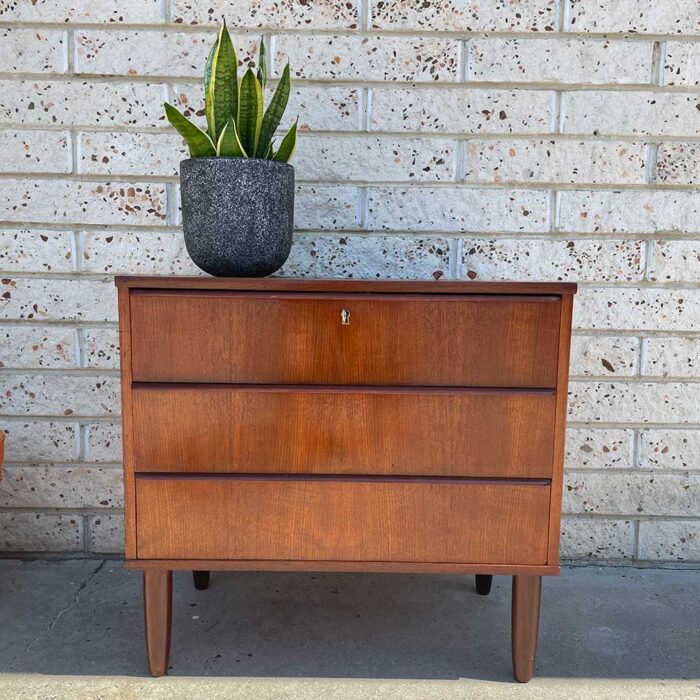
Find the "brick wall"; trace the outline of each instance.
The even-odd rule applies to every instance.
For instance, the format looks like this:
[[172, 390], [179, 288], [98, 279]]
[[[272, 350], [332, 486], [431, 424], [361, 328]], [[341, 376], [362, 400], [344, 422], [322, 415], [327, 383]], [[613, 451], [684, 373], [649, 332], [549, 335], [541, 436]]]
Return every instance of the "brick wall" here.
[[247, 62], [262, 34], [270, 40], [270, 74], [277, 74], [289, 55], [296, 80], [291, 109], [304, 129], [295, 161], [298, 181], [296, 243], [284, 274], [395, 278], [573, 280], [582, 283], [575, 314], [563, 550], [571, 558], [700, 561], [700, 71], [700, 6], [697, 0], [425, 0], [308, 0], [1, 0], [0, 10], [0, 124], [1, 424], [7, 434], [7, 464], [0, 490], [0, 548], [7, 550], [113, 552], [121, 549], [121, 491], [116, 306], [113, 273], [196, 274], [184, 251], [179, 225], [177, 170], [185, 150], [161, 117], [164, 97], [191, 113], [202, 113], [200, 77], [217, 18], [224, 12]]

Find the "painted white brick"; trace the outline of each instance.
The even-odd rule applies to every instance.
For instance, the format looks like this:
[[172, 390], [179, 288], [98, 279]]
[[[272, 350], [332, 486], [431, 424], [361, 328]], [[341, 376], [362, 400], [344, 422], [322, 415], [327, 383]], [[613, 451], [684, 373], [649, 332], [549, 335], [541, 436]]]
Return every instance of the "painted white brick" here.
[[570, 366], [572, 375], [579, 376], [604, 376], [608, 377], [631, 376], [635, 374], [637, 369], [637, 360], [639, 353], [639, 339], [633, 337], [595, 336], [576, 335], [572, 337]]
[[555, 0], [517, 0], [506, 3], [485, 3], [474, 0], [441, 0], [437, 2], [417, 2], [413, 0], [384, 0], [371, 3], [371, 22], [373, 27], [384, 29], [416, 29], [423, 31], [553, 31], [555, 22], [556, 6]]
[[[67, 69], [66, 41], [66, 33], [60, 30], [44, 29], [6, 28], [0, 30], [0, 45], [3, 49], [0, 53], [0, 72], [11, 73], [61, 73]], [[0, 22], [3, 17], [0, 13]]]
[[290, 257], [279, 274], [283, 276], [302, 277], [380, 279], [439, 279], [449, 277], [449, 241], [439, 238], [424, 238], [393, 236], [371, 236], [349, 235], [340, 237], [303, 235], [295, 238]]
[[633, 556], [634, 542], [634, 524], [629, 520], [598, 519], [579, 517], [566, 517], [562, 520], [561, 543], [561, 557], [568, 559], [629, 559]]
[[119, 378], [115, 376], [77, 375], [51, 374], [49, 375], [28, 374], [24, 375], [0, 375], [0, 413], [5, 415], [62, 416], [85, 416], [118, 415], [120, 407], [120, 385]]
[[672, 282], [684, 281], [695, 282], [700, 281], [700, 240], [662, 240], [654, 243], [653, 253], [649, 271], [649, 276], [652, 281]]
[[590, 472], [566, 473], [563, 500], [563, 509], [565, 513], [595, 513], [605, 515], [664, 515], [694, 517], [700, 516], [700, 474], [683, 475], [644, 473], [630, 471], [614, 473]]
[[28, 320], [69, 320], [92, 321], [117, 321], [117, 300], [116, 289], [111, 281], [100, 281], [75, 279], [3, 278], [0, 282], [0, 318]]
[[587, 233], [610, 233], [629, 232], [640, 233], [666, 231], [676, 231], [688, 233], [700, 233], [700, 192], [681, 191], [594, 191], [573, 190], [561, 192], [559, 229], [564, 231]]
[[458, 231], [493, 232], [497, 231], [542, 232], [548, 230], [548, 195], [544, 192], [532, 190], [486, 190], [474, 188], [425, 188], [370, 188], [368, 192], [369, 220], [370, 228], [413, 231]]
[[353, 29], [357, 27], [359, 0], [323, 0], [319, 2], [300, 2], [296, 0], [209, 0], [205, 2], [198, 0], [173, 0], [171, 15], [174, 22], [191, 25], [219, 23], [221, 16], [226, 17], [228, 24], [233, 27], [261, 27], [275, 29]]
[[124, 549], [125, 536], [124, 531], [124, 519], [122, 514], [102, 514], [90, 517], [90, 535], [88, 543], [89, 551], [97, 553], [122, 553]]
[[36, 172], [49, 173], [71, 173], [71, 162], [69, 134], [60, 132], [55, 132], [0, 130], [0, 151], [3, 155], [0, 165], [0, 172], [7, 173], [32, 173]]
[[28, 466], [26, 467], [6, 467], [3, 472], [3, 478], [0, 482], [0, 505], [4, 507], [31, 508], [82, 508], [123, 507], [123, 485], [122, 470], [115, 468], [102, 468], [77, 466], [65, 467], [50, 467]]
[[481, 81], [584, 83], [651, 83], [652, 68], [653, 42], [615, 40], [569, 39], [552, 40], [536, 38], [502, 38], [491, 37], [469, 40], [468, 79]]
[[633, 143], [543, 140], [494, 141], [468, 140], [467, 145], [466, 172], [465, 179], [470, 182], [501, 183], [505, 182], [546, 183], [645, 184], [645, 147], [643, 143]]
[[314, 180], [402, 181], [406, 180], [427, 181], [450, 181], [452, 177], [455, 143], [449, 140], [410, 138], [370, 137], [341, 137], [310, 135], [298, 139], [294, 162], [296, 170], [305, 179]]
[[4, 272], [71, 272], [73, 268], [73, 256], [71, 244], [71, 233], [67, 231], [53, 231], [34, 228], [30, 229], [0, 229], [0, 268]]
[[0, 550], [11, 552], [56, 552], [75, 551], [82, 549], [83, 531], [82, 516], [73, 514], [56, 514], [12, 511], [0, 513]]
[[76, 333], [74, 329], [57, 326], [38, 327], [34, 326], [5, 325], [0, 327], [0, 368], [25, 368], [30, 369], [39, 368], [62, 369], [75, 368], [77, 364], [76, 341]]
[[691, 42], [667, 42], [666, 47], [666, 53], [664, 63], [664, 72], [663, 77], [665, 85], [696, 86], [700, 84], [700, 44]]
[[428, 88], [421, 90], [410, 88], [371, 88], [370, 128], [374, 130], [398, 131], [403, 130], [429, 132], [433, 131], [471, 134], [551, 132], [554, 104], [554, 93], [546, 90], [506, 89], [476, 89], [465, 86], [450, 88]]
[[656, 182], [684, 185], [696, 185], [700, 180], [700, 143], [663, 143], [658, 146], [656, 169], [654, 174]]
[[89, 328], [84, 330], [85, 356], [86, 366], [90, 368], [109, 369], [119, 369], [120, 364], [119, 347], [119, 333], [117, 328]]
[[700, 330], [700, 290], [696, 289], [681, 290], [657, 288], [585, 288], [579, 289], [574, 305], [574, 326], [578, 328], [595, 329], [688, 331]]
[[277, 38], [275, 61], [275, 70], [279, 74], [289, 58], [292, 77], [311, 79], [361, 80], [403, 80], [416, 81], [455, 80], [457, 76], [459, 41], [450, 38], [391, 36], [316, 35], [282, 35]]
[[639, 533], [639, 558], [645, 560], [695, 562], [700, 561], [700, 521], [672, 521], [654, 520], [654, 521], [641, 521]]
[[[88, 30], [75, 32], [76, 54], [76, 71], [82, 73], [108, 75], [137, 75], [199, 77], [203, 74], [208, 53], [216, 38], [216, 31], [191, 33], [156, 30]], [[233, 33], [232, 38], [240, 60], [246, 65], [256, 55], [260, 36]]]
[[643, 371], [644, 375], [666, 377], [670, 376], [687, 377], [700, 377], [700, 338], [656, 337], [646, 338], [645, 358]]
[[120, 423], [108, 423], [102, 422], [86, 426], [87, 436], [87, 446], [85, 458], [87, 462], [120, 462], [122, 459], [122, 450], [121, 427]]
[[643, 382], [594, 382], [572, 381], [569, 386], [569, 417], [572, 421], [593, 423], [600, 422], [650, 423], [700, 423], [700, 402], [697, 401], [698, 389], [696, 385], [678, 382], [663, 383]]
[[576, 469], [580, 468], [589, 469], [631, 468], [633, 466], [631, 458], [632, 441], [634, 436], [632, 430], [612, 429], [568, 428], [566, 435], [566, 448], [565, 463], [566, 469]]
[[0, 216], [7, 221], [33, 221], [51, 223], [133, 224], [164, 225], [166, 217], [166, 196], [165, 185], [158, 183], [82, 182], [73, 180], [27, 179], [6, 179], [0, 194]]
[[625, 281], [642, 279], [644, 254], [643, 243], [638, 241], [523, 239], [511, 239], [500, 238], [489, 240], [466, 239], [462, 241], [461, 274], [462, 279], [481, 280], [522, 280]]
[[700, 29], [700, 18], [696, 0], [634, 0], [611, 2], [604, 0], [570, 0], [571, 8], [569, 16], [568, 30], [582, 32], [619, 33], [628, 32], [632, 33], [675, 34], [687, 33], [696, 34]]
[[67, 23], [71, 22], [100, 23], [118, 23], [127, 22], [143, 24], [148, 23], [158, 23], [162, 21], [161, 8], [161, 0], [121, 0], [117, 4], [112, 0], [44, 0], [11, 0], [0, 5], [0, 21], [5, 22], [19, 21], [24, 22], [38, 22]]
[[640, 135], [691, 136], [700, 135], [700, 121], [698, 117], [698, 105], [700, 101], [697, 95], [681, 93], [669, 93], [638, 91], [626, 91], [621, 95], [608, 91], [573, 91], [562, 95], [563, 132], [587, 135]]
[[0, 123], [10, 123], [31, 126], [56, 125], [95, 126], [137, 126], [141, 127], [166, 126], [162, 106], [165, 95], [165, 86], [157, 84], [118, 82], [74, 79], [63, 81], [37, 80], [0, 80]]
[[61, 462], [74, 461], [79, 458], [79, 428], [77, 423], [72, 423], [30, 420], [26, 421], [10, 421], [3, 419], [3, 429], [6, 435], [5, 444], [5, 459], [6, 463], [19, 462]]
[[295, 224], [298, 229], [350, 229], [359, 227], [357, 204], [358, 191], [355, 187], [341, 186], [307, 186], [299, 186], [296, 191], [295, 204]]
[[700, 471], [700, 430], [672, 429], [648, 429], [640, 431], [640, 467], [648, 469], [668, 469]]

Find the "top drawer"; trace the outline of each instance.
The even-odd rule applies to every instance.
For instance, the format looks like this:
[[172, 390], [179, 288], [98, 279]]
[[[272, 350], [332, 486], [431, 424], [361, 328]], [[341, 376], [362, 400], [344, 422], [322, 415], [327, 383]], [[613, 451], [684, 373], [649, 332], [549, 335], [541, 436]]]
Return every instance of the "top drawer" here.
[[132, 380], [144, 382], [214, 382], [229, 383], [518, 387], [549, 388], [555, 387], [561, 303], [559, 296], [358, 294], [143, 291], [131, 292]]

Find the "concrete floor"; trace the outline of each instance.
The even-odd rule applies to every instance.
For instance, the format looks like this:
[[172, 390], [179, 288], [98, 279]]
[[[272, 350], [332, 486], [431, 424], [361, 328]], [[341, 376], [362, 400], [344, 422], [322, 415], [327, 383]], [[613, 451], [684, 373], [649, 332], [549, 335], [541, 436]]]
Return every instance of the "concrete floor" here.
[[445, 700], [468, 698], [700, 698], [700, 571], [578, 567], [565, 570], [561, 577], [545, 579], [537, 675], [527, 686], [511, 681], [509, 619], [510, 578], [496, 576], [490, 597], [476, 596], [471, 576], [250, 573], [213, 573], [209, 591], [195, 591], [188, 573], [175, 573], [171, 676], [161, 679], [147, 678], [142, 626], [140, 573], [124, 571], [118, 561], [73, 560], [61, 562], [0, 560], [0, 698], [16, 700], [121, 700], [158, 698], [347, 700], [351, 698]]

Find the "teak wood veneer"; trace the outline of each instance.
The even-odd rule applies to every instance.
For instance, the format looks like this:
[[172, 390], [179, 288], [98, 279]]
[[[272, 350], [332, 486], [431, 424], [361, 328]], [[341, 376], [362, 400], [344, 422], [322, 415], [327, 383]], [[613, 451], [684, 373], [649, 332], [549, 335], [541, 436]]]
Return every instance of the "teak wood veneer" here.
[[125, 481], [126, 567], [143, 570], [147, 649], [151, 674], [165, 675], [169, 658], [173, 569], [192, 569], [197, 589], [207, 588], [210, 570], [265, 570], [476, 573], [478, 593], [488, 594], [493, 574], [512, 575], [512, 640], [514, 676], [527, 682], [534, 672], [542, 576], [559, 573], [559, 536], [569, 352], [574, 285], [557, 283], [391, 282], [332, 280], [118, 277]]

